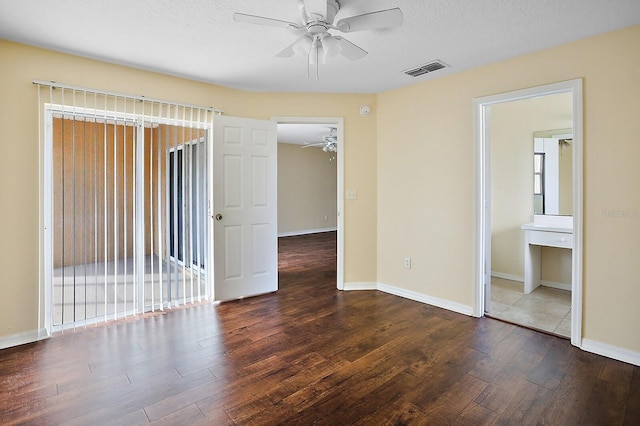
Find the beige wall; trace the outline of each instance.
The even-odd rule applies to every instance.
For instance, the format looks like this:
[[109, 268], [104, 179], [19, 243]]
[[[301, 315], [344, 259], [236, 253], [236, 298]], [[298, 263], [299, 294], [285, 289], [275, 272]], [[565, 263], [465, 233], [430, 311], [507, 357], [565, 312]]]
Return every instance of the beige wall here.
[[[524, 277], [524, 231], [520, 228], [522, 224], [533, 222], [533, 133], [537, 131], [572, 128], [572, 94], [566, 93], [503, 103], [491, 107], [491, 230], [491, 252], [492, 272], [520, 277]], [[542, 280], [568, 284], [571, 284], [571, 250], [549, 250], [543, 248], [543, 260], [547, 260], [550, 255], [568, 257], [562, 261], [542, 262]], [[568, 263], [569, 268], [557, 268]]]
[[[640, 26], [634, 27], [376, 95], [249, 93], [70, 56], [0, 40], [0, 141], [3, 151], [0, 161], [0, 269], [4, 272], [0, 285], [0, 337], [37, 328], [39, 293], [42, 268], [34, 267], [39, 254], [40, 223], [39, 150], [35, 93], [31, 79], [48, 79], [72, 84], [223, 108], [228, 115], [264, 118], [275, 116], [320, 116], [345, 117], [345, 188], [358, 189], [358, 200], [345, 200], [345, 280], [384, 283], [471, 307], [474, 293], [475, 231], [475, 165], [472, 120], [472, 98], [575, 78], [584, 78], [584, 320], [584, 337], [640, 353], [640, 309], [636, 308], [640, 297], [638, 253], [640, 249], [640, 175], [639, 112], [640, 86], [638, 82]], [[367, 117], [358, 115], [360, 105], [371, 104], [374, 113]], [[402, 269], [402, 257], [413, 257], [413, 269]]]
[[292, 233], [332, 228], [337, 228], [337, 160], [329, 161], [329, 155], [316, 147], [301, 149], [300, 145], [278, 143], [278, 234]]
[[374, 116], [361, 117], [358, 108], [365, 103], [375, 107], [375, 95], [330, 95], [250, 93], [77, 57], [0, 40], [0, 91], [3, 95], [0, 101], [0, 143], [4, 152], [0, 159], [0, 195], [3, 201], [0, 207], [0, 270], [4, 270], [0, 285], [0, 337], [36, 330], [43, 325], [38, 308], [43, 273], [37, 262], [41, 252], [40, 242], [42, 225], [40, 221], [40, 175], [38, 130], [37, 91], [32, 82], [36, 78], [81, 86], [202, 105], [211, 105], [224, 110], [227, 115], [266, 119], [276, 116], [345, 117], [345, 184], [359, 189], [359, 200], [345, 205], [345, 280], [350, 281], [375, 281], [375, 267], [371, 267], [376, 257], [375, 214], [376, 202], [375, 153], [376, 129]]
[[[469, 306], [473, 304], [475, 253], [475, 186], [476, 157], [473, 137], [472, 98], [577, 78], [584, 78], [584, 302], [583, 335], [587, 339], [640, 352], [640, 310], [637, 305], [640, 298], [638, 254], [640, 250], [640, 144], [638, 140], [640, 133], [640, 84], [637, 77], [640, 66], [640, 25], [626, 29], [380, 94], [378, 100], [378, 281]], [[412, 270], [402, 269], [402, 256], [413, 256]], [[624, 213], [616, 216], [606, 213], [616, 209]]]

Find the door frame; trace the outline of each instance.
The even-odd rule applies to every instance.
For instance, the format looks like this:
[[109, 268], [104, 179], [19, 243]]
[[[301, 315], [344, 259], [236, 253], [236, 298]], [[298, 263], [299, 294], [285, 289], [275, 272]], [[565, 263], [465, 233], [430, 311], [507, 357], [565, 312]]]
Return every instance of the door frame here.
[[491, 144], [489, 131], [491, 123], [490, 107], [496, 104], [554, 94], [572, 93], [573, 121], [573, 200], [574, 246], [572, 250], [572, 288], [571, 343], [580, 348], [582, 344], [582, 318], [583, 298], [582, 267], [583, 259], [582, 252], [583, 230], [583, 109], [582, 78], [566, 81], [476, 98], [473, 101], [474, 139], [476, 162], [476, 247], [474, 301], [474, 317], [481, 317], [485, 315], [486, 297], [485, 280], [486, 264], [491, 252], [491, 231], [490, 227], [491, 205]]
[[[169, 171], [174, 163], [170, 159], [170, 154], [182, 151], [183, 159], [183, 176], [189, 175], [189, 179], [192, 179], [191, 174], [197, 165], [193, 165], [193, 147], [201, 144], [206, 151], [207, 143], [207, 137], [199, 137], [192, 140], [186, 141], [179, 145], [168, 147], [166, 150], [166, 170]], [[189, 244], [185, 244], [186, 251], [192, 250], [190, 246], [193, 242], [193, 216], [198, 214], [193, 212], [193, 200], [190, 200], [189, 213], [190, 214], [187, 229]], [[188, 265], [184, 260], [188, 253], [183, 253], [183, 260], [177, 259], [177, 263], [183, 267], [193, 270], [197, 268], [190, 257]], [[200, 201], [204, 207], [200, 221], [208, 225], [207, 217], [208, 215], [207, 206], [207, 199], [201, 200]], [[167, 177], [165, 192], [167, 200], [170, 200], [171, 183]], [[202, 184], [205, 185], [205, 199], [206, 195], [207, 174], [205, 172], [201, 177], [203, 180]], [[198, 265], [201, 274], [205, 274], [205, 267]], [[205, 169], [207, 173], [207, 160], [205, 151], [204, 161]], [[201, 251], [205, 251], [207, 244], [205, 233], [205, 240]], [[169, 255], [171, 261], [175, 261], [175, 256]], [[188, 191], [188, 188], [183, 188]], [[203, 208], [199, 205], [198, 208]], [[171, 227], [171, 222], [168, 227]], [[191, 184], [195, 186], [192, 181]]]
[[[165, 167], [167, 171], [166, 182], [167, 218], [167, 223], [169, 230], [167, 234], [169, 253], [168, 259], [173, 262], [176, 262], [184, 268], [185, 266], [184, 258], [187, 253], [182, 253], [183, 260], [179, 260], [179, 253], [170, 254], [173, 248], [173, 239], [171, 239], [171, 231], [174, 224], [171, 218], [174, 201], [171, 197], [171, 192], [174, 182], [170, 178], [172, 171], [175, 175], [177, 170], [172, 170], [173, 165], [181, 163], [182, 169], [182, 179], [184, 179], [186, 160], [185, 143], [179, 145], [168, 147], [166, 151]], [[182, 231], [180, 224], [180, 214], [177, 218], [178, 225], [178, 229], [173, 229], [173, 232], [178, 234], [176, 239], [180, 242], [180, 235]], [[177, 191], [182, 193], [182, 200], [184, 203], [184, 187], [183, 183], [176, 182]], [[182, 151], [182, 160], [171, 160], [171, 154], [177, 155], [179, 151]], [[182, 210], [182, 205], [176, 202], [178, 210]], [[175, 249], [176, 252], [182, 248], [178, 245]], [[181, 235], [184, 243], [185, 235]], [[182, 222], [186, 219], [182, 216]], [[178, 212], [173, 212], [174, 215]]]
[[[53, 122], [54, 114], [103, 120], [123, 121], [136, 127], [136, 141], [144, 141], [145, 124], [158, 125], [174, 125], [177, 120], [167, 117], [153, 114], [147, 115], [142, 112], [130, 112], [107, 109], [80, 107], [47, 102], [42, 102], [42, 112], [43, 133], [41, 138], [42, 164], [41, 186], [40, 190], [41, 202], [42, 231], [40, 239], [42, 258], [42, 286], [39, 291], [39, 324], [43, 324], [43, 332], [49, 338], [51, 333], [64, 328], [53, 325], [52, 309], [53, 259], [53, 131]], [[137, 143], [135, 148], [136, 164], [138, 176], [134, 183], [134, 196], [136, 200], [145, 200], [144, 170], [145, 143]], [[206, 136], [198, 139], [198, 143], [203, 143], [211, 147], [213, 143], [213, 126], [210, 122], [198, 127], [206, 131]], [[145, 226], [137, 226], [134, 236], [134, 246], [145, 247]], [[144, 285], [138, 287], [136, 314], [146, 313], [144, 302]], [[205, 286], [206, 292], [202, 297], [206, 300], [211, 298], [213, 287], [212, 272], [205, 275]], [[134, 212], [134, 222], [145, 223], [145, 209], [141, 208]], [[143, 284], [145, 277], [144, 268], [139, 268], [135, 273], [138, 282]], [[139, 265], [144, 263], [145, 254], [144, 250], [137, 250], [136, 261]], [[212, 170], [208, 167], [209, 149], [207, 147], [206, 156], [207, 169], [206, 174], [207, 183], [211, 181]], [[158, 309], [163, 310], [165, 306], [155, 307], [155, 299], [148, 311]], [[181, 119], [180, 123], [192, 125], [194, 121]], [[206, 215], [202, 221], [211, 220]], [[209, 203], [209, 193], [205, 202]]]
[[[38, 302], [45, 304], [39, 308], [39, 313], [43, 318], [39, 317], [39, 323], [44, 325], [44, 329], [49, 338], [53, 332], [76, 327], [76, 323], [53, 325], [53, 274], [54, 240], [53, 221], [54, 215], [53, 200], [54, 186], [53, 167], [54, 145], [53, 126], [54, 114], [61, 114], [63, 118], [70, 116], [74, 121], [78, 118], [101, 120], [119, 122], [123, 122], [134, 127], [135, 141], [135, 158], [144, 158], [144, 143], [136, 143], [144, 140], [144, 131], [142, 121], [142, 114], [115, 111], [106, 109], [79, 107], [47, 102], [43, 102], [43, 134], [41, 138], [43, 154], [42, 158], [41, 199], [42, 228], [41, 241], [43, 258], [42, 263], [44, 269], [42, 273], [44, 291], [44, 301], [41, 295]], [[134, 234], [133, 247], [139, 247], [144, 245], [145, 238], [143, 226], [138, 226]], [[138, 180], [133, 180], [134, 189], [133, 194], [134, 200], [144, 200], [144, 189]], [[134, 307], [144, 313], [143, 296], [143, 288], [139, 287], [137, 297], [139, 304]], [[134, 213], [133, 222], [143, 221], [144, 209], [137, 209]], [[144, 161], [134, 160], [134, 165], [138, 167], [139, 176], [144, 176]], [[135, 274], [138, 282], [144, 282], [144, 268], [139, 268]], [[144, 256], [143, 251], [139, 250], [135, 260], [139, 262]], [[84, 325], [95, 323], [97, 321], [89, 321], [85, 318]], [[118, 314], [113, 313], [115, 320]]]
[[336, 281], [338, 290], [344, 290], [344, 117], [273, 117], [270, 119], [278, 124], [327, 124], [337, 129], [337, 227], [337, 266]]

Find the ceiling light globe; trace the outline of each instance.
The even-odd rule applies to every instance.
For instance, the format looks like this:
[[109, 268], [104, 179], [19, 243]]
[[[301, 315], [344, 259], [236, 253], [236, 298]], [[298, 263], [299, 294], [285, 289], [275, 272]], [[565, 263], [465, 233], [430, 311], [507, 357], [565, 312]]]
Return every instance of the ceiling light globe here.
[[322, 46], [327, 58], [332, 58], [338, 56], [341, 52], [342, 48], [339, 42], [334, 37], [328, 34], [322, 39]]
[[308, 35], [304, 35], [295, 42], [292, 47], [293, 50], [296, 55], [302, 58], [307, 58], [311, 49], [312, 45], [312, 38]]

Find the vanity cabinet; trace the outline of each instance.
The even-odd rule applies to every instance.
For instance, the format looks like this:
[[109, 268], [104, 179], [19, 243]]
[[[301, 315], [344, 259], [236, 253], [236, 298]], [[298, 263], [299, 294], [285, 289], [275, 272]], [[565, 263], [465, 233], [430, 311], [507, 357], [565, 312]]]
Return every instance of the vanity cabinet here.
[[573, 227], [561, 226], [542, 225], [534, 222], [529, 224], [522, 225], [521, 227], [525, 232], [524, 263], [524, 290], [525, 294], [529, 294], [540, 285], [541, 279], [541, 246], [556, 247], [560, 248], [573, 249]]

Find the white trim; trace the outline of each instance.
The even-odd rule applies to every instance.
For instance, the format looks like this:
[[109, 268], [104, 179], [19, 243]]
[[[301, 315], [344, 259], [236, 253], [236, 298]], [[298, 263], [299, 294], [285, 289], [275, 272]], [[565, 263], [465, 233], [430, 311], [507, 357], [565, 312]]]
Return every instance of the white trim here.
[[380, 291], [430, 305], [469, 316], [473, 316], [473, 307], [442, 299], [430, 296], [393, 286], [381, 283], [378, 283], [377, 287]]
[[32, 84], [44, 87], [49, 87], [53, 89], [73, 90], [73, 91], [90, 93], [96, 95], [105, 96], [109, 96], [139, 101], [156, 103], [170, 105], [175, 105], [181, 107], [205, 110], [219, 114], [225, 113], [223, 110], [212, 107], [198, 105], [171, 101], [155, 98], [127, 94], [111, 91], [102, 90], [79, 86], [60, 83], [54, 81], [38, 80], [33, 80]]
[[[136, 170], [133, 175], [134, 193], [134, 221], [133, 225], [134, 231], [134, 256], [135, 260], [134, 269], [135, 281], [137, 285], [137, 292], [134, 292], [134, 314], [144, 312], [145, 286], [139, 283], [145, 283], [145, 258], [146, 250], [140, 250], [141, 247], [145, 247], [146, 241], [146, 227], [139, 224], [145, 224], [145, 218], [146, 210], [144, 207], [145, 203], [144, 172], [144, 160], [140, 163], [139, 158], [145, 159], [144, 143], [136, 143], [135, 148], [133, 161], [136, 167]], [[144, 126], [142, 118], [138, 118], [136, 122], [136, 141], [144, 141]], [[150, 163], [150, 171], [154, 168]], [[154, 229], [150, 231], [153, 237]], [[144, 206], [140, 208], [135, 208], [135, 206]], [[163, 259], [160, 255], [158, 259]]]
[[277, 123], [283, 124], [287, 123], [296, 124], [329, 124], [336, 127], [337, 131], [337, 228], [337, 268], [336, 277], [337, 289], [341, 290], [345, 290], [344, 273], [344, 151], [344, 118], [340, 117], [272, 117], [271, 120]]
[[372, 290], [378, 290], [378, 284], [374, 282], [346, 282], [345, 284], [344, 282], [343, 290], [348, 291]]
[[584, 338], [582, 341], [582, 349], [588, 352], [603, 356], [624, 362], [638, 366], [640, 366], [640, 352], [635, 352], [630, 350]]
[[572, 297], [571, 344], [582, 347], [582, 260], [583, 202], [583, 111], [582, 80], [581, 78], [546, 85], [487, 96], [473, 99], [474, 138], [476, 161], [476, 197], [475, 201], [476, 221], [476, 258], [473, 314], [477, 317], [483, 316], [485, 308], [484, 268], [485, 252], [488, 251], [487, 242], [490, 237], [490, 230], [485, 229], [487, 203], [490, 203], [490, 188], [488, 184], [490, 177], [490, 143], [485, 131], [488, 122], [487, 117], [491, 105], [547, 95], [571, 92], [573, 104], [573, 123], [572, 128], [574, 136], [573, 155], [573, 197], [574, 245], [572, 252]]
[[484, 317], [485, 306], [490, 304], [490, 299], [485, 303], [485, 293], [487, 289], [485, 285], [485, 272], [488, 267], [485, 263], [487, 258], [491, 253], [490, 246], [491, 236], [486, 234], [490, 227], [489, 221], [492, 216], [486, 212], [491, 202], [490, 174], [485, 169], [490, 167], [491, 158], [488, 145], [486, 132], [489, 125], [490, 109], [484, 107], [479, 100], [473, 99], [473, 119], [476, 173], [476, 194], [474, 210], [476, 212], [475, 239], [476, 258], [475, 263], [475, 281], [473, 294], [474, 304], [474, 317]]
[[314, 229], [295, 231], [291, 231], [279, 233], [278, 236], [279, 238], [282, 237], [297, 236], [329, 232], [333, 232], [337, 231], [337, 227], [332, 227], [330, 228]]
[[51, 337], [47, 330], [43, 328], [39, 329], [26, 332], [18, 333], [11, 335], [0, 337], [0, 349], [4, 349], [25, 344], [47, 339]]
[[[499, 272], [492, 271], [490, 276], [497, 278], [518, 282], [524, 283], [524, 277], [512, 274], [508, 274]], [[564, 283], [549, 281], [540, 281], [540, 285], [547, 287], [561, 290], [570, 291], [572, 290], [570, 283]]]
[[344, 286], [345, 291], [375, 290], [396, 296], [437, 307], [465, 315], [469, 316], [473, 316], [473, 307], [415, 292], [398, 287], [382, 283], [370, 282], [347, 282]]
[[[73, 119], [90, 117], [99, 122], [116, 121], [125, 121], [126, 125], [137, 126], [138, 140], [142, 140], [141, 134], [144, 125], [170, 124], [189, 126], [207, 131], [210, 145], [213, 137], [213, 125], [209, 117], [214, 117], [213, 112], [219, 112], [208, 108], [192, 106], [206, 112], [202, 121], [190, 121], [185, 119], [171, 118], [148, 114], [144, 111], [136, 112], [135, 107], [132, 113], [65, 105], [39, 100], [42, 104], [38, 108], [44, 107], [44, 133], [41, 137], [42, 148], [44, 152], [42, 182], [43, 191], [41, 195], [43, 209], [41, 213], [44, 226], [42, 233], [43, 244], [41, 264], [44, 270], [43, 276], [44, 298], [44, 329], [52, 331], [69, 327], [75, 327], [79, 324], [85, 325], [90, 323], [94, 320], [79, 321], [58, 326], [53, 326], [51, 305], [53, 296], [51, 290], [53, 278], [53, 239], [52, 230], [53, 206], [52, 202], [53, 184], [52, 164], [53, 160], [53, 147], [52, 126], [53, 118], [56, 114], [71, 115]], [[144, 154], [144, 144], [136, 144], [136, 171], [140, 179], [144, 179]], [[135, 181], [135, 200], [144, 199], [145, 187], [141, 182]], [[137, 244], [144, 243], [144, 227], [138, 226], [134, 237]], [[144, 222], [144, 209], [136, 209], [135, 220]], [[137, 282], [144, 282], [144, 267], [137, 270]], [[185, 145], [193, 144], [197, 140], [199, 144], [205, 138], [198, 138], [182, 144], [177, 149], [183, 149]], [[137, 263], [144, 266], [144, 251], [139, 251]], [[211, 294], [211, 279], [207, 273], [207, 291]], [[163, 102], [165, 104], [192, 107], [186, 104]], [[145, 312], [142, 305], [143, 312], [127, 311], [126, 316]], [[106, 320], [117, 319], [105, 314], [102, 318]], [[102, 94], [89, 89], [90, 93]], [[144, 291], [144, 286], [140, 286], [140, 291]], [[55, 84], [55, 88], [64, 86]], [[129, 96], [121, 96], [130, 99], [134, 99]], [[148, 99], [144, 101], [154, 103]], [[181, 300], [181, 304], [187, 303]], [[143, 297], [138, 298], [142, 301]]]
[[583, 229], [583, 109], [582, 78], [570, 81], [573, 94], [573, 158], [573, 188], [574, 194], [573, 207], [574, 229], [574, 245], [572, 251], [572, 307], [571, 330], [571, 344], [582, 347], [583, 285], [582, 279], [583, 263], [582, 249]]
[[[149, 114], [145, 114], [144, 110], [140, 112], [115, 111], [95, 108], [87, 108], [79, 106], [62, 105], [49, 102], [44, 102], [45, 107], [49, 108], [55, 116], [60, 115], [58, 118], [79, 119], [77, 118], [91, 119], [97, 123], [112, 123], [116, 122], [120, 125], [135, 127], [140, 119], [145, 127], [156, 127], [159, 125], [168, 125], [190, 127], [200, 129], [208, 129], [210, 125], [206, 118], [202, 121], [196, 121], [171, 117], [165, 117]], [[210, 110], [201, 109], [208, 115], [214, 116]]]
[[[41, 196], [43, 209], [40, 213], [42, 218], [43, 225], [41, 236], [43, 243], [43, 249], [40, 254], [42, 257], [39, 263], [43, 269], [43, 281], [39, 282], [39, 287], [44, 289], [44, 300], [39, 299], [39, 304], [44, 303], [44, 309], [40, 309], [40, 312], [44, 311], [44, 318], [40, 320], [38, 326], [50, 331], [53, 323], [52, 318], [52, 303], [53, 261], [53, 127], [53, 114], [50, 106], [44, 104], [44, 133], [38, 144], [43, 144], [44, 158], [41, 166], [43, 171]], [[39, 110], [42, 105], [38, 105]]]
[[[524, 276], [520, 276], [512, 274], [503, 273], [494, 271], [491, 271], [491, 276], [497, 278], [513, 281], [521, 282], [524, 283]], [[524, 292], [524, 287], [523, 290]]]
[[[541, 228], [547, 228], [551, 230], [551, 232], [565, 232], [569, 233], [572, 232], [574, 223], [573, 216], [544, 215], [534, 214], [533, 219], [533, 228], [528, 224], [522, 225], [523, 229], [532, 229], [545, 230]], [[530, 228], [525, 228], [526, 225]]]
[[547, 287], [561, 290], [570, 291], [572, 290], [572, 285], [567, 283], [563, 283], [550, 281], [541, 281], [540, 283], [542, 287], [543, 286]]

